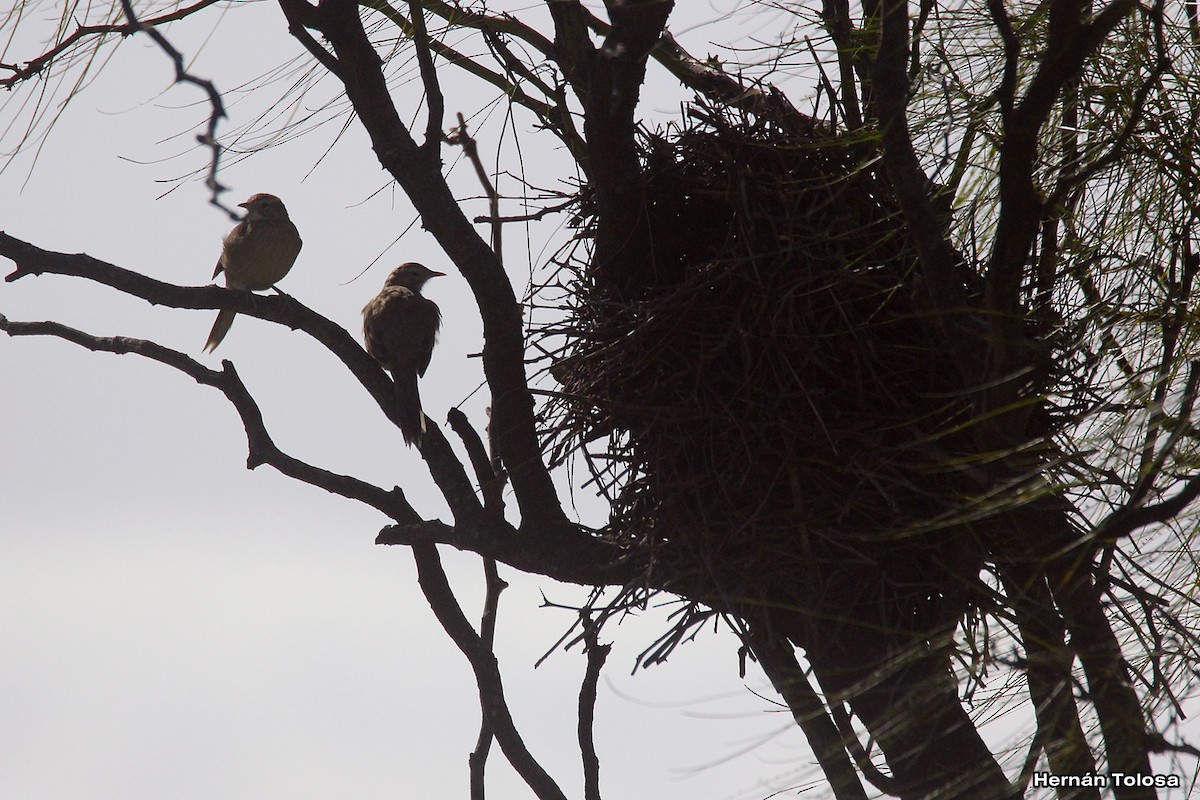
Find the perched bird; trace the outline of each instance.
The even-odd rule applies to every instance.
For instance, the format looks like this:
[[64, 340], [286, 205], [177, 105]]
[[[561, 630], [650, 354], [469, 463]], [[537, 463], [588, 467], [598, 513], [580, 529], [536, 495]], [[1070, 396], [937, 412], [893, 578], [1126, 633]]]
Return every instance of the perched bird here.
[[[227, 288], [241, 290], [264, 290], [272, 287], [287, 274], [293, 265], [302, 246], [302, 241], [296, 227], [292, 222], [282, 201], [274, 195], [259, 192], [238, 206], [247, 210], [247, 216], [233, 228], [223, 241], [222, 251], [213, 274], [214, 279], [224, 270]], [[221, 310], [208, 337], [204, 350], [213, 351], [226, 335], [235, 317], [235, 311]]]
[[367, 352], [383, 367], [390, 372], [394, 381], [401, 433], [407, 444], [420, 446], [425, 427], [418, 387], [418, 377], [423, 376], [429, 363], [441, 319], [439, 309], [433, 301], [421, 295], [420, 290], [429, 279], [446, 274], [429, 269], [418, 263], [401, 264], [390, 273], [381, 292], [363, 308], [363, 329]]

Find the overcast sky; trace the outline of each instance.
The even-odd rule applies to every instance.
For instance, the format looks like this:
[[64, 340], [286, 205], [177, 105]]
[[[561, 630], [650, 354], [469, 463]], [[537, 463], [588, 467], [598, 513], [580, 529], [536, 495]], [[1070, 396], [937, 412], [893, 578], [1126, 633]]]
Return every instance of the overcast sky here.
[[[51, 799], [464, 797], [479, 717], [476, 689], [465, 660], [438, 627], [417, 587], [409, 552], [372, 544], [385, 519], [379, 513], [288, 480], [267, 467], [245, 470], [246, 444], [238, 417], [222, 396], [163, 366], [131, 356], [98, 355], [53, 338], [0, 338], [0, 640], [0, 798]], [[358, 334], [361, 308], [394, 265], [412, 259], [451, 273], [425, 290], [443, 309], [444, 331], [420, 391], [434, 421], [458, 405], [481, 427], [487, 398], [479, 389], [479, 321], [465, 284], [418, 225], [407, 199], [388, 182], [357, 123], [342, 131], [335, 83], [325, 81], [290, 111], [271, 106], [309, 62], [271, 2], [214, 8], [166, 31], [197, 75], [215, 80], [231, 113], [221, 133], [300, 121], [308, 133], [243, 159], [231, 154], [221, 174], [231, 205], [263, 190], [283, 197], [306, 243], [282, 289]], [[134, 37], [108, 49], [43, 141], [4, 163], [0, 178], [0, 229], [46, 249], [86, 253], [171, 283], [206, 285], [230, 221], [212, 206], [196, 174], [208, 157], [195, 143], [208, 110], [198, 89], [173, 85], [170, 64], [146, 37]], [[759, 672], [738, 676], [737, 642], [727, 633], [705, 632], [665, 664], [631, 676], [635, 656], [662, 631], [669, 608], [660, 607], [605, 633], [617, 642], [600, 688], [596, 733], [605, 797], [704, 800], [756, 798], [814, 785], [811, 754]], [[54, 319], [95, 334], [147, 337], [215, 366], [230, 358], [256, 397], [277, 445], [294, 457], [386, 487], [399, 484], [424, 517], [448, 519], [419, 459], [335, 359], [301, 334], [241, 316], [215, 355], [200, 355], [215, 313], [156, 308], [83, 281], [49, 276], [0, 285], [0, 312], [14, 320]], [[499, 614], [498, 652], [514, 715], [532, 750], [572, 797], [581, 794], [574, 707], [584, 661], [577, 649], [533, 667], [572, 621], [570, 613], [541, 606], [581, 602], [581, 590], [501, 569], [509, 583]], [[709, 39], [750, 47], [775, 35], [788, 18], [733, 0], [678, 9], [672, 28], [696, 55], [734, 57]], [[483, 151], [543, 187], [570, 178], [569, 162], [520, 115], [506, 128], [502, 105], [471, 123]], [[518, 228], [507, 231], [507, 264], [518, 294], [566, 233], [554, 218], [532, 232], [532, 257]], [[443, 64], [448, 116], [479, 111], [492, 94]], [[443, 553], [470, 615], [477, 616], [482, 581], [478, 557]], [[28, 87], [0, 107], [0, 153], [14, 150], [29, 119]], [[21, 24], [0, 62], [22, 62], [39, 54], [45, 26]], [[493, 748], [490, 796], [502, 800], [529, 796]], [[684, 96], [659, 79], [644, 97], [643, 110], [665, 120]], [[479, 195], [472, 176], [449, 147], [444, 155], [460, 197]], [[588, 490], [567, 491], [563, 493], [588, 523], [603, 519], [603, 508]], [[398, 68], [392, 82], [406, 114], [419, 108], [411, 72]], [[31, 17], [53, 20], [57, 4], [45, 2]], [[798, 102], [808, 87], [795, 79], [783, 84]], [[48, 96], [43, 107], [58, 115], [63, 96]], [[518, 193], [515, 180], [501, 179], [501, 192]], [[475, 198], [467, 213], [486, 212]]]
[[[0, 446], [6, 462], [0, 492], [0, 796], [10, 798], [326, 798], [463, 797], [478, 723], [477, 693], [465, 660], [442, 633], [418, 590], [408, 551], [372, 544], [385, 519], [376, 512], [289, 481], [265, 467], [249, 472], [240, 420], [222, 396], [163, 366], [133, 357], [95, 354], [59, 340], [3, 337], [0, 344]], [[160, 279], [187, 285], [208, 284], [229, 220], [210, 205], [199, 180], [177, 180], [203, 168], [208, 155], [194, 144], [207, 110], [198, 89], [171, 85], [171, 65], [144, 36], [109, 49], [43, 142], [9, 161], [0, 175], [0, 229], [47, 249], [88, 254]], [[463, 282], [417, 225], [408, 200], [390, 186], [358, 126], [333, 122], [244, 160], [230, 157], [221, 175], [231, 204], [264, 190], [283, 197], [306, 243], [282, 289], [358, 334], [362, 306], [395, 264], [412, 259], [452, 273], [426, 287], [444, 311], [444, 331], [421, 390], [432, 419], [457, 404], [482, 425], [478, 319]], [[597, 740], [606, 797], [753, 798], [805, 782], [814, 775], [805, 745], [757, 672], [741, 680], [733, 637], [706, 633], [664, 665], [630, 676], [635, 656], [662, 629], [666, 611], [654, 610], [607, 633], [617, 640], [597, 705]], [[447, 518], [420, 461], [334, 359], [301, 334], [241, 316], [214, 356], [199, 354], [215, 313], [155, 308], [82, 281], [49, 276], [0, 285], [0, 312], [14, 320], [55, 319], [95, 334], [147, 337], [215, 366], [231, 358], [258, 400], [277, 444], [297, 458], [387, 486], [400, 484], [422, 515]], [[580, 590], [506, 570], [497, 646], [514, 713], [533, 751], [573, 796], [581, 789], [573, 711], [584, 661], [576, 649], [532, 667], [572, 620], [567, 612], [542, 609], [542, 595], [559, 604], [581, 601]], [[273, 3], [217, 8], [167, 30], [197, 75], [214, 79], [229, 106], [223, 134], [253, 124], [307, 61]], [[549, 187], [570, 175], [566, 159], [529, 136], [529, 119], [515, 120], [533, 181]], [[447, 110], [472, 114], [490, 94], [443, 65]], [[474, 617], [481, 586], [479, 559], [447, 552], [447, 566]], [[506, 147], [504, 168], [517, 170], [501, 107], [473, 125], [485, 154]], [[28, 91], [3, 97], [0, 149], [12, 151], [28, 118]], [[38, 54], [46, 26], [24, 22], [0, 62], [26, 61]], [[491, 797], [528, 797], [494, 748]], [[530, 278], [520, 230], [513, 229], [506, 255], [518, 293]], [[544, 242], [563, 240], [559, 219], [534, 232], [534, 258], [545, 260]], [[291, 118], [300, 119], [336, 95], [326, 80]], [[594, 521], [601, 509], [589, 492], [577, 492], [579, 511]], [[479, 193], [461, 164], [453, 172], [462, 196]], [[665, 114], [678, 107], [676, 93], [646, 100]], [[45, 3], [30, 18], [53, 20], [57, 4]], [[403, 73], [395, 79], [398, 97], [415, 97]], [[237, 91], [265, 74], [268, 85], [254, 94]], [[704, 10], [705, 17], [726, 16], [731, 7]], [[57, 115], [61, 95], [44, 104]]]

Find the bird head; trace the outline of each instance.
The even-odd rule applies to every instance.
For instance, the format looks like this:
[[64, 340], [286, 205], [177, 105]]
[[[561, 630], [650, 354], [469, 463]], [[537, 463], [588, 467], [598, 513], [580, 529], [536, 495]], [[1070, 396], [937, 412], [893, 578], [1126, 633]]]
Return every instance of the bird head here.
[[283, 203], [277, 196], [266, 193], [257, 193], [238, 206], [246, 209], [248, 218], [253, 219], [264, 219], [268, 218], [287, 219], [288, 213]]
[[414, 291], [420, 291], [421, 287], [431, 278], [445, 275], [445, 273], [432, 270], [417, 262], [408, 262], [394, 269], [388, 277], [385, 286], [401, 286]]

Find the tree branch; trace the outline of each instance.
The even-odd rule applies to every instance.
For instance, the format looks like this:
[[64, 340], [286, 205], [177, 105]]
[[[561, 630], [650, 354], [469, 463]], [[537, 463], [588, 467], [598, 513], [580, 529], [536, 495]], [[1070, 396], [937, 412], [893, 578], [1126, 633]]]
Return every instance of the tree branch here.
[[823, 703], [806, 678], [796, 658], [792, 645], [783, 637], [769, 630], [765, 621], [749, 623], [741, 633], [746, 645], [751, 649], [775, 689], [785, 701], [794, 719], [805, 735], [830, 785], [837, 800], [866, 800], [866, 794], [849, 758], [841, 734], [827, 712]]
[[[945, 645], [895, 630], [895, 624], [873, 605], [863, 604], [826, 619], [794, 613], [772, 613], [769, 619], [773, 632], [804, 648], [808, 663], [830, 702], [846, 701], [878, 743], [888, 763], [900, 797], [928, 797], [944, 794], [948, 797], [997, 800], [1013, 796], [1010, 783], [960, 702]], [[919, 708], [921, 714], [897, 714], [897, 708]]]
[[597, 225], [592, 267], [597, 281], [620, 297], [635, 297], [642, 286], [659, 284], [664, 278], [657, 267], [645, 210], [646, 201], [636, 140], [634, 118], [649, 53], [656, 46], [674, 4], [668, 0], [633, 0], [609, 4], [610, 28], [600, 49], [580, 53], [587, 32], [578, 32], [577, 25], [586, 23], [578, 3], [551, 2], [558, 35], [567, 63], [559, 62], [584, 104], [584, 135], [588, 145], [590, 174], [595, 195]]
[[[448, 422], [460, 437], [481, 488], [487, 512], [496, 517], [503, 517], [503, 476], [497, 475], [477, 433], [460, 409], [452, 408], [448, 414]], [[484, 557], [485, 593], [479, 633], [483, 645], [494, 652], [495, 627], [500, 594], [509, 585], [499, 577], [496, 559]], [[471, 800], [482, 800], [485, 796], [485, 768], [494, 733], [486, 714], [484, 714], [474, 751], [469, 755], [470, 793]]]
[[[443, 58], [446, 62], [479, 78], [501, 90], [512, 101], [530, 110], [557, 132], [551, 121], [556, 118], [557, 110], [554, 105], [529, 96], [520, 85], [507, 80], [504, 76], [479, 64], [476, 60], [430, 36], [428, 41], [432, 52]], [[406, 36], [413, 37], [415, 32], [412, 21], [389, 4], [380, 0], [365, 0], [361, 6], [377, 11], [398, 27]], [[289, 6], [297, 5], [296, 0], [283, 0]], [[428, 8], [429, 2], [422, 2]], [[315, 21], [309, 26], [315, 27]], [[310, 8], [303, 3], [298, 4]]]
[[1125, 154], [1125, 148], [1134, 135], [1144, 116], [1147, 101], [1152, 93], [1159, 85], [1159, 81], [1171, 65], [1163, 40], [1162, 28], [1163, 22], [1163, 0], [1157, 0], [1148, 12], [1155, 26], [1156, 56], [1149, 73], [1139, 86], [1127, 117], [1106, 151], [1086, 163], [1067, 162], [1046, 204], [1053, 209], [1065, 201], [1069, 193], [1112, 165]]
[[412, 37], [416, 50], [420, 74], [425, 90], [428, 115], [424, 142], [422, 148], [432, 158], [440, 161], [440, 147], [443, 137], [444, 99], [430, 50], [430, 38], [425, 25], [424, 14], [418, 0], [409, 0], [409, 5], [413, 31]]
[[1184, 481], [1183, 488], [1169, 498], [1159, 503], [1141, 507], [1122, 507], [1105, 519], [1095, 530], [1096, 538], [1103, 541], [1112, 541], [1129, 536], [1138, 530], [1150, 525], [1164, 523], [1176, 517], [1200, 497], [1200, 475], [1192, 475]]
[[308, 28], [315, 26], [316, 15], [315, 10], [305, 2], [281, 2], [280, 7], [289, 24], [288, 33], [296, 38], [311, 55], [334, 76], [341, 79], [342, 75], [341, 66], [333, 55], [327, 50], [308, 32]]
[[[496, 560], [484, 557], [483, 562], [485, 578], [485, 595], [480, 626], [480, 637], [484, 646], [494, 652], [495, 631], [500, 593], [509, 585], [499, 577]], [[485, 769], [488, 756], [495, 735], [486, 713], [483, 713], [475, 748], [468, 758], [469, 766], [470, 796], [472, 800], [485, 800]]]
[[558, 581], [587, 586], [621, 586], [644, 575], [647, 567], [641, 558], [633, 558], [616, 546], [593, 535], [585, 528], [568, 524], [561, 527], [533, 528], [523, 525], [519, 531], [503, 520], [486, 515], [468, 524], [457, 524], [453, 527], [439, 522], [426, 522], [419, 525], [395, 525], [381, 529], [375, 544], [415, 546], [427, 544], [445, 544], [492, 559], [526, 573], [545, 575]]
[[870, 784], [884, 794], [897, 795], [898, 786], [894, 778], [883, 773], [873, 762], [870, 754], [860, 741], [844, 702], [828, 702], [829, 714], [841, 735], [841, 739], [858, 769]]
[[489, 457], [478, 434], [470, 424], [465, 414], [457, 408], [451, 408], [447, 415], [448, 422], [459, 438], [467, 452], [469, 461], [476, 475], [487, 512], [498, 517], [502, 517], [504, 508], [503, 491], [506, 482], [504, 474], [497, 471], [495, 460]]
[[[498, 453], [507, 468], [524, 522], [554, 526], [566, 520], [556, 491], [542, 459], [534, 421], [534, 404], [525, 379], [522, 313], [510, 283], [496, 257], [465, 216], [442, 176], [439, 162], [420, 149], [400, 119], [383, 74], [381, 60], [364, 31], [356, 3], [351, 0], [321, 0], [312, 25], [326, 37], [344, 70], [342, 76], [347, 95], [370, 137], [378, 159], [403, 188], [421, 216], [425, 228], [431, 232], [471, 286], [482, 318], [485, 342], [483, 354], [484, 373], [493, 395], [493, 419]], [[304, 0], [279, 0], [282, 5], [297, 5], [312, 9]]]
[[[1095, 771], [1096, 765], [1086, 738], [1072, 691], [1072, 660], [1065, 643], [1065, 630], [1062, 618], [1053, 603], [1043, 570], [1020, 562], [1007, 565], [1001, 571], [1001, 578], [1016, 620], [1026, 660], [1026, 682], [1038, 725], [1038, 740], [1043, 743], [1050, 769], [1057, 774], [1088, 774]], [[1099, 791], [1082, 789], [1071, 796], [1076, 800], [1099, 800]]]
[[[457, 28], [468, 28], [512, 36], [531, 46], [546, 60], [554, 60], [555, 47], [552, 42], [535, 29], [523, 23], [518, 19], [506, 13], [496, 16], [474, 11], [457, 4], [452, 5], [438, 0], [419, 0], [421, 6], [450, 23]], [[382, 0], [368, 0], [373, 4]]]
[[[398, 424], [394, 387], [390, 379], [355, 339], [341, 327], [287, 295], [267, 296], [213, 286], [203, 287], [184, 287], [162, 282], [99, 260], [85, 254], [72, 255], [43, 250], [0, 231], [0, 255], [13, 260], [18, 268], [4, 279], [9, 283], [28, 275], [53, 274], [78, 277], [97, 282], [154, 304], [184, 309], [227, 309], [302, 331], [318, 341], [339, 359], [370, 395], [393, 424]], [[421, 453], [458, 522], [468, 521], [482, 512], [471, 483], [440, 430], [433, 428]]]
[[[644, 570], [642, 562], [628, 559], [620, 549], [563, 520], [552, 519], [540, 525], [526, 519], [519, 537], [504, 521], [483, 512], [472, 485], [438, 426], [428, 429], [421, 453], [455, 517], [457, 528], [438, 527], [439, 536], [402, 534], [403, 527], [376, 539], [379, 544], [414, 544], [435, 541], [495, 558], [522, 570], [576, 583], [603, 585], [626, 583]], [[0, 255], [12, 259], [18, 268], [4, 279], [9, 283], [27, 275], [54, 274], [86, 278], [155, 304], [184, 309], [228, 309], [303, 331], [318, 341], [339, 358], [394, 424], [396, 419], [394, 386], [379, 366], [344, 329], [286, 295], [266, 296], [215, 287], [183, 287], [161, 282], [82, 254], [73, 255], [46, 251], [0, 232]]]
[[968, 309], [961, 269], [961, 259], [949, 240], [947, 231], [931, 203], [932, 183], [921, 167], [910, 136], [907, 115], [909, 84], [907, 69], [909, 54], [909, 23], [906, 0], [883, 0], [880, 42], [872, 70], [872, 78], [882, 136], [885, 169], [911, 233], [919, 257], [925, 284], [925, 301], [937, 315], [948, 345], [953, 349], [956, 363], [968, 386], [975, 385], [978, 369], [977, 337], [968, 333], [963, 318]]
[[566, 800], [566, 796], [550, 776], [529, 752], [516, 727], [506, 701], [496, 657], [470, 625], [451, 590], [435, 546], [431, 544], [413, 545], [413, 551], [418, 571], [418, 581], [437, 618], [447, 633], [467, 658], [474, 672], [485, 717], [506, 757], [520, 776], [540, 800]]
[[24, 67], [6, 64], [0, 66], [11, 73], [8, 77], [0, 78], [0, 89], [12, 89], [19, 83], [39, 74], [58, 59], [58, 57], [86, 38], [101, 38], [115, 33], [124, 38], [136, 32], [186, 18], [192, 14], [214, 4], [220, 0], [200, 0], [192, 5], [145, 20], [139, 21], [135, 20], [122, 24], [78, 25], [74, 31], [42, 54], [26, 62]]
[[125, 337], [98, 337], [52, 321], [34, 322], [16, 322], [0, 316], [0, 328], [10, 336], [55, 336], [93, 351], [120, 354], [135, 354], [171, 367], [193, 378], [197, 383], [215, 388], [222, 392], [238, 412], [245, 429], [249, 451], [246, 468], [253, 469], [265, 464], [273, 467], [283, 475], [343, 497], [361, 502], [378, 510], [400, 523], [411, 524], [421, 521], [416, 511], [410, 506], [399, 487], [389, 492], [359, 479], [334, 473], [311, 465], [282, 452], [271, 439], [259, 408], [230, 361], [222, 361], [222, 371], [209, 369], [185, 354], [147, 340]]
[[853, 43], [855, 32], [851, 19], [848, 0], [822, 0], [821, 21], [836, 49], [837, 54], [840, 94], [844, 117], [848, 128], [855, 131], [863, 125], [863, 116], [856, 85], [854, 62], [855, 47]]
[[[718, 103], [769, 119], [785, 129], [797, 134], [832, 133], [825, 123], [797, 110], [783, 93], [773, 86], [761, 87], [747, 84], [735, 77], [698, 59], [682, 47], [668, 30], [664, 29], [649, 55], [684, 86]], [[598, 35], [606, 36], [611, 33], [612, 26], [584, 8], [587, 26]]]
[[1017, 81], [1020, 55], [1020, 44], [1002, 0], [988, 0], [987, 7], [1003, 43], [1004, 63], [1001, 82], [995, 93], [1001, 109], [1002, 119], [1006, 125], [1012, 115]]
[[[533, 85], [551, 101], [546, 115], [541, 116], [542, 123], [565, 144], [583, 173], [587, 175], [589, 162], [586, 146], [576, 127], [564, 86], [555, 73], [555, 85], [549, 84], [508, 47], [502, 36], [496, 32], [485, 30], [483, 35], [493, 55], [508, 73], [518, 75]], [[520, 87], [515, 79], [512, 85]]]
[[1012, 373], [1018, 365], [1013, 345], [1019, 337], [1022, 316], [1019, 297], [1021, 278], [1046, 205], [1033, 183], [1038, 149], [1038, 136], [1066, 84], [1076, 78], [1085, 61], [1116, 24], [1137, 7], [1136, 0], [1114, 0], [1098, 13], [1091, 25], [1082, 22], [1079, 0], [1053, 0], [1050, 4], [1049, 42], [1022, 99], [1013, 108], [1004, 125], [1004, 145], [999, 153], [1000, 211], [993, 250], [988, 261], [985, 291], [985, 301], [996, 331], [992, 338], [989, 380]]
[[[1137, 694], [1129, 680], [1128, 666], [1102, 605], [1100, 593], [1081, 554], [1076, 553], [1053, 559], [1047, 566], [1050, 590], [1070, 632], [1072, 648], [1078, 656], [1088, 682], [1088, 696], [1096, 710], [1102, 732], [1109, 770], [1129, 774], [1150, 774], [1150, 768], [1145, 720]], [[1158, 796], [1152, 787], [1113, 786], [1115, 800], [1153, 800]]]
[[457, 113], [458, 124], [448, 139], [450, 143], [460, 146], [475, 170], [478, 179], [489, 201], [490, 226], [491, 230], [491, 247], [498, 261], [503, 265], [502, 232], [503, 228], [499, 213], [499, 195], [487, 172], [478, 151], [477, 142], [470, 136], [463, 114]]
[[586, 106], [586, 99], [590, 91], [592, 63], [596, 57], [596, 51], [588, 34], [587, 13], [577, 0], [545, 0], [554, 25], [555, 37], [551, 51], [546, 54], [555, 60], [571, 88]]
[[[183, 55], [152, 25], [139, 21], [133, 9], [132, 0], [121, 0], [121, 4], [132, 31], [145, 33], [168, 55], [174, 66], [176, 83], [189, 83], [202, 89], [207, 95], [211, 109], [205, 134], [196, 136], [197, 141], [209, 148], [211, 155], [210, 164], [205, 184], [211, 193], [210, 204], [222, 210], [233, 220], [240, 220], [240, 214], [220, 202], [220, 195], [228, 189], [217, 181], [222, 148], [216, 136], [219, 121], [227, 117], [220, 94], [210, 80], [196, 77], [186, 69]], [[203, 6], [192, 6], [193, 11]]]
[[584, 679], [581, 684], [578, 703], [578, 720], [577, 733], [584, 773], [584, 800], [600, 800], [599, 775], [600, 766], [594, 743], [594, 716], [599, 677], [612, 646], [598, 643], [599, 624], [593, 621], [586, 610], [581, 612], [581, 620], [587, 665]]

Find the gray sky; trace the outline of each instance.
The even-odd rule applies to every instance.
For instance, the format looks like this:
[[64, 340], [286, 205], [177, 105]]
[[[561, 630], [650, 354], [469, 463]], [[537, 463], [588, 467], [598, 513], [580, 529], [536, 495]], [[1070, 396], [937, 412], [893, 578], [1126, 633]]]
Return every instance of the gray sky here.
[[[0, 489], [0, 796], [16, 798], [197, 798], [463, 796], [478, 720], [476, 691], [465, 660], [441, 632], [417, 589], [408, 552], [373, 545], [382, 515], [285, 479], [268, 468], [245, 471], [246, 444], [239, 420], [222, 396], [165, 367], [133, 357], [96, 354], [51, 338], [0, 340], [0, 447], [8, 462]], [[207, 110], [195, 88], [171, 86], [170, 65], [144, 36], [124, 41], [61, 115], [41, 150], [20, 154], [0, 175], [0, 229], [47, 249], [82, 252], [173, 283], [206, 285], [230, 221], [207, 204], [202, 184], [170, 180], [203, 167], [207, 154], [193, 143]], [[632, 660], [663, 626], [664, 612], [655, 610], [608, 633], [618, 638], [596, 709], [603, 787], [609, 797], [750, 798], [793, 785], [812, 775], [808, 750], [776, 706], [750, 692], [771, 693], [759, 673], [738, 679], [735, 641], [728, 635], [704, 634], [665, 665], [631, 677]], [[214, 313], [155, 308], [82, 281], [49, 276], [0, 285], [0, 312], [15, 320], [55, 319], [92, 333], [150, 338], [214, 365], [231, 358], [258, 400], [277, 444], [295, 457], [387, 486], [400, 484], [423, 515], [444, 518], [444, 507], [417, 458], [333, 358], [299, 333], [240, 317], [214, 357], [199, 354]], [[387, 185], [360, 129], [353, 124], [314, 168], [339, 131], [335, 122], [242, 161], [230, 157], [221, 175], [231, 204], [262, 190], [283, 196], [306, 244], [282, 289], [357, 333], [361, 308], [396, 262], [418, 259], [439, 270], [450, 265], [417, 225], [395, 241], [414, 219], [408, 201]], [[578, 651], [557, 654], [535, 672], [533, 665], [571, 621], [567, 612], [540, 609], [542, 592], [557, 603], [579, 602], [580, 590], [505, 571], [498, 648], [515, 716], [531, 747], [570, 794], [579, 794], [574, 704], [584, 662]], [[287, 78], [251, 95], [233, 90], [301, 54], [272, 3], [213, 11], [167, 31], [198, 73], [227, 93], [227, 133], [250, 123]], [[445, 314], [444, 333], [421, 389], [427, 410], [438, 421], [455, 404], [483, 423], [478, 361], [479, 323], [462, 280], [453, 274], [426, 287]], [[451, 552], [443, 556], [471, 614], [476, 615], [481, 583], [478, 559]], [[472, 112], [481, 104], [479, 87], [443, 67], [448, 112]], [[538, 147], [526, 163], [543, 186], [565, 176], [566, 159]], [[528, 797], [494, 748], [492, 797]], [[519, 293], [529, 281], [521, 231], [508, 231], [510, 271]], [[495, 152], [503, 114], [473, 125], [484, 153]], [[30, 26], [0, 61], [28, 60], [40, 51]], [[479, 193], [463, 164], [453, 170], [461, 196]], [[593, 521], [601, 510], [587, 492], [574, 498]], [[0, 115], [3, 126], [21, 118], [10, 103]], [[554, 219], [534, 239], [561, 236]], [[647, 100], [670, 112], [678, 96]], [[9, 127], [0, 143], [11, 150], [18, 131]]]
[[[203, 798], [466, 797], [466, 762], [479, 725], [476, 689], [465, 660], [439, 629], [417, 587], [408, 551], [372, 544], [385, 519], [379, 513], [290, 481], [265, 467], [249, 472], [241, 422], [222, 396], [163, 366], [130, 356], [97, 355], [56, 339], [0, 337], [0, 449], [6, 460], [0, 504], [0, 797], [26, 800]], [[199, 90], [171, 85], [170, 64], [146, 37], [124, 40], [59, 118], [43, 147], [18, 155], [0, 174], [0, 229], [47, 249], [86, 253], [166, 281], [206, 285], [230, 221], [211, 206], [199, 180], [174, 181], [204, 167], [208, 153], [193, 144], [208, 111]], [[653, 609], [606, 632], [617, 643], [600, 689], [596, 732], [605, 797], [692, 800], [749, 799], [812, 783], [812, 757], [757, 669], [739, 679], [735, 639], [707, 631], [666, 664], [631, 676], [635, 656], [663, 629], [668, 609]], [[282, 196], [306, 243], [282, 289], [358, 334], [361, 308], [394, 265], [410, 259], [453, 273], [425, 289], [444, 311], [443, 335], [420, 391], [434, 421], [458, 405], [482, 426], [478, 317], [464, 283], [417, 224], [408, 200], [390, 186], [358, 126], [334, 121], [243, 160], [231, 155], [221, 176], [232, 204], [263, 190]], [[15, 320], [55, 319], [95, 334], [147, 337], [215, 366], [230, 358], [257, 398], [277, 445], [297, 458], [387, 487], [399, 484], [422, 515], [446, 519], [444, 506], [417, 457], [335, 360], [303, 335], [257, 320], [240, 317], [214, 357], [199, 353], [215, 314], [156, 308], [86, 282], [50, 276], [0, 285], [0, 312]], [[514, 715], [531, 748], [572, 797], [581, 794], [574, 710], [584, 660], [576, 649], [533, 665], [570, 623], [569, 613], [541, 608], [543, 595], [564, 605], [583, 600], [581, 590], [501, 569], [512, 587], [503, 595], [497, 648]], [[330, 119], [321, 104], [336, 96], [327, 80], [292, 113], [269, 110], [306, 58], [273, 3], [214, 9], [167, 31], [197, 74], [214, 80], [228, 103], [227, 136], [266, 113], [269, 130], [290, 119]], [[672, 29], [696, 55], [723, 54], [708, 38], [749, 46], [772, 38], [789, 18], [734, 0], [677, 10]], [[531, 182], [547, 187], [571, 176], [568, 159], [531, 134], [527, 117], [514, 121]], [[483, 150], [514, 171], [519, 163], [501, 108], [471, 124]], [[449, 67], [441, 68], [449, 115], [474, 112], [493, 95]], [[477, 616], [482, 581], [477, 557], [442, 554], [470, 615]], [[523, 230], [506, 230], [506, 263], [519, 294], [530, 280]], [[530, 796], [493, 748], [490, 796], [502, 800]], [[643, 109], [667, 119], [683, 97], [659, 79], [643, 98]], [[0, 152], [15, 147], [23, 115], [8, 94], [0, 111]], [[534, 262], [546, 260], [546, 243], [563, 241], [562, 220], [552, 218], [532, 232]], [[444, 156], [460, 197], [480, 194], [469, 170], [448, 147]], [[41, 50], [25, 27], [0, 61], [26, 61]], [[392, 82], [402, 109], [417, 109], [418, 87], [402, 69]], [[600, 521], [604, 509], [587, 490], [571, 494], [584, 521]], [[782, 83], [797, 101], [809, 88], [795, 78]], [[487, 210], [476, 198], [465, 202], [471, 215]], [[262, 90], [239, 90], [268, 75]], [[54, 3], [34, 13], [53, 19]], [[1008, 734], [987, 729], [997, 745]]]

